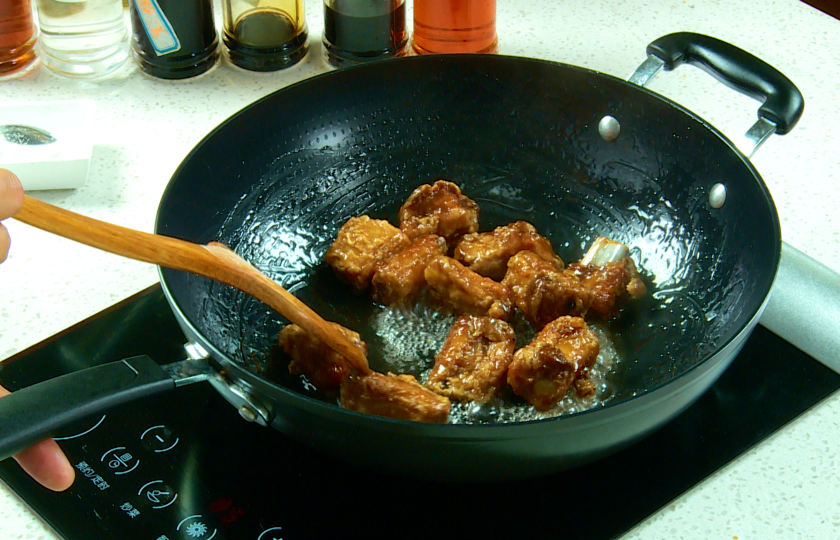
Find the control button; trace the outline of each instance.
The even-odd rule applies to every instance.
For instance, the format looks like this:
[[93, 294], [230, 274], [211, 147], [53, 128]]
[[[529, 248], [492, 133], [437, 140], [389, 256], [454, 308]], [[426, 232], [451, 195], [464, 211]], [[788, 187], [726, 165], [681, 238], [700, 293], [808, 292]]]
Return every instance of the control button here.
[[174, 436], [169, 428], [163, 425], [158, 425], [149, 428], [141, 434], [141, 440], [145, 448], [156, 453], [162, 453], [173, 449], [179, 443], [179, 438]]
[[138, 495], [143, 497], [151, 503], [153, 509], [160, 509], [165, 508], [173, 504], [178, 499], [178, 494], [168, 486], [161, 480], [156, 480], [147, 483], [138, 490]]
[[97, 428], [105, 421], [107, 415], [103, 415], [101, 418], [93, 422], [79, 431], [66, 436], [58, 436], [52, 438], [57, 441], [75, 439], [84, 436], [91, 432]]
[[126, 474], [134, 470], [139, 464], [139, 460], [129, 452], [127, 452], [125, 447], [116, 447], [104, 453], [100, 460], [101, 462], [106, 463], [113, 470], [115, 475], [119, 475]]
[[217, 531], [215, 528], [210, 528], [204, 521], [202, 515], [193, 515], [183, 519], [176, 528], [176, 529], [188, 538], [202, 540], [210, 540], [216, 535]]
[[256, 540], [282, 540], [280, 535], [281, 527], [273, 527], [262, 532]]

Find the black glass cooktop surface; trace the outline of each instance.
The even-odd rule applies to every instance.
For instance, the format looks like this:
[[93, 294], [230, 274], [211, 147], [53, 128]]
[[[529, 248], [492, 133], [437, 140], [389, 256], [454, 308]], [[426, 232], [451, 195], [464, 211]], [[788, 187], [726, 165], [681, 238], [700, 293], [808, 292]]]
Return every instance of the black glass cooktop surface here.
[[[619, 536], [840, 387], [840, 376], [759, 326], [733, 364], [699, 401], [661, 430], [612, 456], [571, 471], [534, 480], [483, 485], [426, 483], [363, 470], [311, 452], [278, 432], [243, 421], [235, 410], [207, 384], [193, 385], [80, 422], [59, 435], [59, 442], [78, 472], [74, 486], [64, 493], [51, 493], [31, 481], [11, 459], [0, 463], [0, 479], [66, 540], [199, 540], [220, 539], [273, 540], [362, 538], [570, 538], [607, 539]], [[13, 390], [69, 371], [144, 353], [162, 364], [182, 359], [184, 339], [159, 288], [155, 286], [0, 364], [0, 383]]]

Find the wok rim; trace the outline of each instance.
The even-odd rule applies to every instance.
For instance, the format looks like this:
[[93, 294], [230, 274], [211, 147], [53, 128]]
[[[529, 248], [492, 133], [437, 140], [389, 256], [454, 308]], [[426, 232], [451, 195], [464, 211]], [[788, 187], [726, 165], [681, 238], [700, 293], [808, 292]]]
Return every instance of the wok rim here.
[[[448, 440], [458, 439], [456, 432], [462, 430], [481, 431], [539, 426], [573, 418], [579, 419], [607, 412], [614, 412], [616, 408], [636, 402], [641, 398], [657, 395], [677, 381], [693, 378], [698, 370], [708, 368], [739, 340], [742, 345], [753, 331], [769, 300], [770, 292], [778, 274], [782, 247], [781, 226], [777, 208], [768, 187], [750, 160], [738, 149], [734, 143], [711, 123], [672, 99], [613, 75], [588, 68], [545, 59], [498, 54], [490, 55], [449, 54], [386, 59], [371, 63], [352, 66], [315, 75], [280, 88], [246, 105], [226, 118], [209, 132], [187, 153], [173, 173], [161, 196], [155, 218], [154, 230], [158, 234], [162, 225], [161, 212], [182, 171], [204, 145], [236, 119], [279, 95], [297, 88], [318, 84], [322, 79], [336, 78], [355, 71], [382, 69], [389, 64], [400, 62], [404, 65], [423, 62], [444, 64], [460, 60], [494, 63], [501, 61], [533, 63], [609, 79], [625, 87], [631, 92], [641, 92], [668, 105], [705, 128], [709, 135], [717, 138], [732, 152], [751, 175], [751, 181], [757, 184], [770, 212], [771, 229], [767, 233], [773, 237], [772, 271], [767, 288], [761, 292], [762, 300], [730, 337], [681, 373], [631, 396], [581, 411], [554, 417], [515, 422], [467, 424], [429, 424], [370, 415], [344, 409], [339, 406], [293, 390], [245, 368], [222, 352], [205, 337], [186, 316], [170, 289], [165, 275], [166, 269], [158, 266], [158, 276], [167, 301], [181, 324], [189, 327], [193, 334], [202, 338], [202, 346], [209, 349], [210, 354], [227, 369], [233, 369], [255, 378], [272, 389], [306, 405], [307, 410], [318, 411], [321, 416], [337, 413], [369, 425], [399, 427], [423, 425], [425, 429], [438, 430], [437, 426], [443, 426]], [[739, 347], [727, 362], [733, 361]], [[498, 440], [511, 438], [499, 436]], [[475, 440], [474, 436], [463, 440]], [[667, 418], [677, 415], [678, 410]]]

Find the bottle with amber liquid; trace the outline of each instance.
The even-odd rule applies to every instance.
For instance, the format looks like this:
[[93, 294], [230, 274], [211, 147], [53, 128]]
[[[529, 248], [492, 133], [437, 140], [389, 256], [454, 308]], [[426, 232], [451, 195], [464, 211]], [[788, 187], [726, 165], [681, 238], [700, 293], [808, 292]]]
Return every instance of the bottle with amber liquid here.
[[130, 5], [130, 14], [133, 33], [133, 55], [140, 69], [151, 76], [163, 79], [182, 79], [197, 76], [207, 71], [214, 66], [219, 57], [218, 36], [214, 19], [212, 0], [131, 0]]
[[307, 54], [309, 46], [308, 31], [305, 19], [303, 0], [261, 0], [257, 2], [242, 0], [222, 0], [223, 20], [223, 39], [229, 59], [233, 64], [250, 71], [273, 71], [289, 67], [297, 63]]
[[356, 64], [384, 58], [406, 56], [408, 49], [408, 36], [405, 23], [405, 0], [324, 0], [324, 18], [323, 51], [326, 62], [334, 67]]
[[414, 0], [412, 49], [416, 54], [460, 53], [498, 53], [498, 41], [496, 29], [496, 0]]
[[30, 0], [0, 0], [0, 76], [12, 74], [21, 70], [30, 64], [36, 57], [35, 49], [36, 35]]

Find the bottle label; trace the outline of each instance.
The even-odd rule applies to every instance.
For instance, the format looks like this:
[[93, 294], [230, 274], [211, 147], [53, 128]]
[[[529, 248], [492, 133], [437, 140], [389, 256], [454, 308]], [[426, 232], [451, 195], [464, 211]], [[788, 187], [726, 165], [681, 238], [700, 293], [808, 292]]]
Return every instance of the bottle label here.
[[160, 56], [175, 52], [181, 49], [181, 44], [174, 30], [159, 5], [157, 0], [134, 0], [137, 13], [153, 48], [156, 54]]

